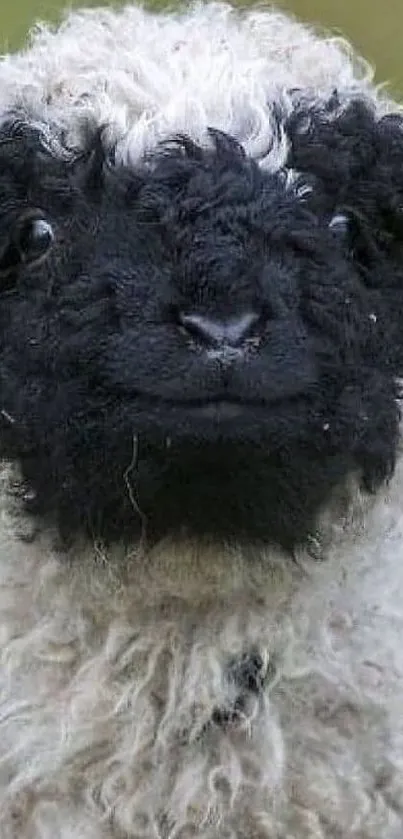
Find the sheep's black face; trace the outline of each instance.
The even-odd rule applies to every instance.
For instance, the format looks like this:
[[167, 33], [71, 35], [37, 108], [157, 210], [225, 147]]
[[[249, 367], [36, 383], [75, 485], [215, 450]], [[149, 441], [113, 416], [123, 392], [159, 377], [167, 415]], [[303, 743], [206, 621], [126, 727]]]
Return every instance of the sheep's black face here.
[[[349, 217], [317, 182], [264, 173], [228, 138], [213, 134], [214, 149], [208, 153], [183, 140], [133, 170], [106, 166], [97, 143], [84, 159], [63, 162], [42, 150], [35, 132], [15, 126], [4, 127], [0, 153], [0, 384], [3, 452], [20, 460], [34, 510], [56, 515], [65, 534], [85, 526], [96, 536], [111, 537], [145, 529], [150, 538], [186, 531], [209, 536], [259, 538], [278, 541], [290, 548], [309, 533], [320, 505], [349, 471], [357, 469], [368, 487], [383, 479], [392, 468], [397, 437], [396, 376], [399, 360], [394, 343], [385, 340], [390, 312], [383, 293], [369, 287], [354, 255], [354, 231]], [[390, 262], [383, 258], [375, 266], [389, 282]]]

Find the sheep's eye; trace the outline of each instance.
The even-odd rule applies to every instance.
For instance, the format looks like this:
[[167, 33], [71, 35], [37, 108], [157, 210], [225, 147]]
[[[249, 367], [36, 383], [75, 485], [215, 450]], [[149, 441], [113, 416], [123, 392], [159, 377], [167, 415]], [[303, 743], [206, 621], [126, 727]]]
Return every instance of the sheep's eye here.
[[49, 248], [53, 240], [53, 230], [51, 225], [45, 218], [35, 218], [26, 221], [21, 225], [15, 240], [14, 244], [19, 254], [20, 262], [34, 262], [45, 254]]
[[345, 238], [349, 235], [350, 231], [350, 219], [348, 215], [343, 213], [336, 213], [332, 218], [329, 223], [329, 229], [337, 236], [341, 238]]
[[34, 263], [45, 255], [53, 242], [54, 235], [51, 223], [43, 217], [36, 215], [18, 220], [11, 233], [9, 240], [0, 256], [0, 291], [8, 290], [14, 286], [12, 278], [20, 265]]

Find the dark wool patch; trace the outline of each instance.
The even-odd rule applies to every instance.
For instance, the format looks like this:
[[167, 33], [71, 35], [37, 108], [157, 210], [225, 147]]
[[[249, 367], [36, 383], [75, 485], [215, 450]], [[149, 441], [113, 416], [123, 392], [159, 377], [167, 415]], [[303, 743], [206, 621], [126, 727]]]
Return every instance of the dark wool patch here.
[[283, 173], [264, 173], [230, 137], [212, 131], [213, 149], [203, 150], [186, 138], [177, 138], [131, 169], [114, 166], [98, 135], [89, 139], [87, 153], [70, 160], [55, 159], [32, 128], [10, 120], [0, 134], [0, 394], [2, 454], [20, 461], [32, 511], [55, 519], [64, 537], [73, 538], [81, 529], [106, 540], [145, 534], [151, 539], [186, 532], [205, 536], [278, 542], [289, 550], [306, 539], [333, 490], [352, 471], [358, 472], [366, 489], [373, 490], [393, 472], [398, 436], [397, 379], [403, 363], [401, 268], [403, 173], [402, 124], [398, 118], [379, 119], [358, 102], [343, 112], [296, 113], [287, 128], [291, 141], [290, 164], [301, 173], [301, 182], [288, 187]]

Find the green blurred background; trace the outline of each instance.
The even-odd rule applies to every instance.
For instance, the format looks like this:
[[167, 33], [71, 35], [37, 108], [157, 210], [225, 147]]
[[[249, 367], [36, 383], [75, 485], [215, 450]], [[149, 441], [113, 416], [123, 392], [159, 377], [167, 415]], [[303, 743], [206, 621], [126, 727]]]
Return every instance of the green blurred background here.
[[[377, 80], [387, 81], [390, 89], [403, 99], [403, 0], [277, 0], [273, 4], [293, 11], [300, 18], [324, 25], [337, 33], [346, 35], [356, 48], [368, 58], [377, 67]], [[0, 53], [19, 47], [24, 41], [31, 24], [37, 20], [56, 19], [65, 5], [72, 7], [79, 5], [100, 5], [103, 0], [0, 0]], [[160, 7], [164, 5], [164, 0], [150, 0], [149, 6]]]

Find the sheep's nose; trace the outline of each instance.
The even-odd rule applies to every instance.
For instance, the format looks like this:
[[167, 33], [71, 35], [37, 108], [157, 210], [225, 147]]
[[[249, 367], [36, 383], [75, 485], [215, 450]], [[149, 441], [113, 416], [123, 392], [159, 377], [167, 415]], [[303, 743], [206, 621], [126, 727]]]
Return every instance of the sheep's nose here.
[[205, 346], [225, 346], [238, 347], [248, 339], [254, 332], [258, 324], [261, 320], [261, 316], [255, 312], [251, 311], [226, 319], [218, 319], [194, 313], [179, 313], [179, 323], [188, 333], [194, 339]]

